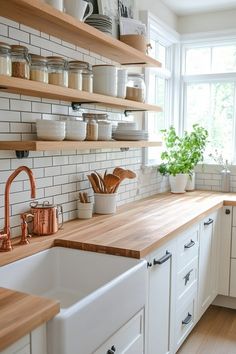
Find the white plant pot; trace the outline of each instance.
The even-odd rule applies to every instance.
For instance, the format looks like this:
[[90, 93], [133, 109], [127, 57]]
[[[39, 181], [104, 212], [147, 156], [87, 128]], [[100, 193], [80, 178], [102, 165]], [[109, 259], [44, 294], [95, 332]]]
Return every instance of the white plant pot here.
[[114, 214], [116, 211], [116, 205], [117, 193], [107, 194], [94, 193], [95, 207], [95, 213], [100, 214]]
[[171, 188], [171, 192], [177, 194], [185, 193], [185, 190], [188, 178], [188, 174], [178, 174], [175, 176], [171, 175], [169, 176], [169, 180]]
[[193, 191], [195, 188], [195, 173], [193, 172], [191, 176], [188, 176], [187, 184], [185, 189], [187, 190], [185, 191]]
[[82, 203], [78, 201], [77, 204], [78, 213], [77, 214], [79, 219], [87, 219], [92, 218], [93, 210], [93, 203]]

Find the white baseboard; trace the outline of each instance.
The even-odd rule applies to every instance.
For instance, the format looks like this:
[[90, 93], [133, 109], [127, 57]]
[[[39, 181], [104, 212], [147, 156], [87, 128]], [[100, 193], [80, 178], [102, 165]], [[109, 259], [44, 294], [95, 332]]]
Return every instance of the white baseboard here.
[[236, 298], [220, 295], [219, 294], [213, 302], [212, 305], [214, 305], [228, 308], [235, 309], [236, 309]]

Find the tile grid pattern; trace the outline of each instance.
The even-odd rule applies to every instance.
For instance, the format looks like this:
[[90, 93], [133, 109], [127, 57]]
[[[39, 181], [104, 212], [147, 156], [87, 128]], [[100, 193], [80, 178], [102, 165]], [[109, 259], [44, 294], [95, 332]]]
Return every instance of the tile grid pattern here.
[[[103, 173], [106, 169], [110, 170], [117, 166], [122, 166], [136, 171], [138, 175], [137, 179], [124, 182], [120, 188], [118, 201], [119, 205], [149, 196], [168, 189], [168, 182], [156, 173], [156, 169], [142, 170], [142, 149], [134, 149], [124, 152], [108, 149], [110, 150], [102, 150], [43, 152], [30, 152], [29, 158], [21, 160], [15, 159], [15, 153], [10, 151], [6, 152], [0, 151], [0, 231], [4, 224], [4, 193], [5, 183], [12, 171], [22, 164], [31, 167], [36, 178], [37, 188], [37, 201], [48, 200], [53, 203], [63, 203], [66, 221], [76, 217], [76, 204], [79, 190], [87, 191], [92, 198], [92, 191], [85, 176], [95, 169]], [[10, 94], [0, 91], [0, 140], [30, 140], [35, 139], [35, 119], [52, 118], [64, 115], [76, 116], [81, 114], [73, 112], [68, 102], [44, 99], [15, 94]], [[53, 55], [59, 55], [69, 59], [85, 60], [92, 64], [111, 63], [111, 61], [59, 39], [4, 18], [0, 16], [0, 41], [6, 42], [10, 44], [19, 44], [26, 45], [31, 53], [48, 56]], [[30, 201], [29, 182], [26, 175], [22, 172], [12, 185], [10, 198], [11, 204], [10, 209], [12, 232], [13, 236], [20, 234], [20, 221], [19, 214], [28, 210]], [[111, 120], [123, 120], [123, 115], [118, 111], [94, 106], [93, 109], [107, 111]]]

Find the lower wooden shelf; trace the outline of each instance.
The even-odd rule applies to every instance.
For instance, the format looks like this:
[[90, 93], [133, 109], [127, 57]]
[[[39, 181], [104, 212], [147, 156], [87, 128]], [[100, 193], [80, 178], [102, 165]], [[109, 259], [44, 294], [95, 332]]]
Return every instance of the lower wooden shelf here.
[[113, 141], [53, 141], [0, 141], [0, 150], [28, 151], [41, 151], [76, 150], [102, 149], [122, 148], [131, 148], [154, 147], [162, 146], [162, 142], [150, 141]]

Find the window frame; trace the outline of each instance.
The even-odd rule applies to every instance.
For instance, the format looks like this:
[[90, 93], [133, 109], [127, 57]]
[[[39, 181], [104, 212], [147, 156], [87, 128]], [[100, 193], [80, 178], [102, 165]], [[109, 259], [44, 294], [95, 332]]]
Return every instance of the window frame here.
[[[180, 38], [179, 34], [172, 29], [152, 14], [148, 12], [141, 12], [140, 17], [147, 26], [148, 37], [151, 38], [165, 47], [166, 47], [166, 68], [145, 68], [145, 80], [147, 87], [147, 96], [148, 98], [149, 79], [150, 75], [154, 74], [158, 79], [158, 77], [166, 80], [165, 93], [165, 102], [169, 102], [164, 112], [164, 116], [165, 128], [167, 128], [172, 124], [174, 124], [174, 115], [175, 117], [174, 108], [174, 98], [176, 95], [174, 92], [174, 82], [176, 63], [176, 57], [178, 60], [178, 55], [176, 55], [176, 50], [179, 45]], [[158, 160], [153, 163], [151, 163], [148, 156], [149, 154], [149, 149], [145, 148], [143, 151], [143, 165], [148, 166], [154, 166], [158, 164]], [[143, 129], [148, 130], [148, 112], [144, 113], [143, 125]]]
[[[181, 65], [180, 91], [182, 98], [180, 102], [180, 115], [179, 119], [180, 125], [180, 134], [182, 134], [187, 127], [187, 84], [207, 83], [211, 84], [215, 82], [234, 82], [235, 87], [234, 94], [234, 102], [233, 125], [233, 144], [232, 148], [233, 148], [232, 164], [236, 165], [236, 72], [215, 73], [199, 74], [185, 74], [186, 62], [186, 54], [188, 49], [223, 46], [232, 45], [236, 45], [236, 37], [235, 36], [228, 38], [215, 38], [210, 40], [205, 38], [206, 39], [199, 39], [185, 42], [181, 42], [181, 58], [182, 56]], [[212, 54], [211, 56], [211, 62], [212, 60]], [[206, 163], [210, 163], [207, 160]]]

